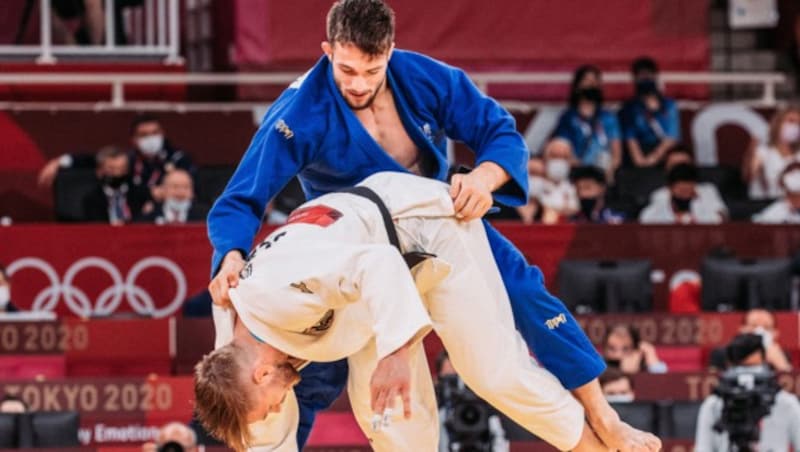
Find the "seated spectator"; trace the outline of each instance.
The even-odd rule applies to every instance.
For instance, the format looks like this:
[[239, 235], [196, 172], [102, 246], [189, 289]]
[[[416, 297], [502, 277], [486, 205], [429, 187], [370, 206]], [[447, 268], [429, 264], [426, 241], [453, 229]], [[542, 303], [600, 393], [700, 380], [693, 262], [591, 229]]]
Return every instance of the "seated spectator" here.
[[[148, 188], [151, 199], [157, 202], [163, 201], [163, 191], [159, 188], [165, 174], [176, 168], [183, 169], [193, 174], [195, 170], [190, 158], [186, 153], [174, 147], [165, 137], [163, 126], [155, 116], [149, 115], [139, 115], [132, 121], [130, 141], [133, 147], [127, 154], [128, 164], [131, 174], [130, 182], [135, 186]], [[65, 154], [49, 161], [40, 172], [38, 177], [39, 185], [43, 187], [51, 187], [59, 168], [90, 168], [96, 165], [94, 156], [86, 154]]]
[[175, 169], [164, 176], [161, 187], [164, 197], [163, 202], [155, 203], [151, 211], [143, 215], [139, 220], [145, 222], [154, 222], [158, 224], [184, 224], [188, 222], [195, 222], [204, 221], [208, 212], [208, 208], [194, 202], [194, 190], [191, 175], [183, 169]]
[[0, 413], [24, 413], [28, 411], [27, 404], [21, 399], [15, 396], [9, 394], [5, 394], [0, 402]]
[[[765, 362], [765, 353], [761, 336], [751, 334], [741, 334], [733, 339], [726, 349], [728, 361], [741, 372], [738, 385], [734, 388], [739, 395], [727, 401], [715, 391], [704, 400], [700, 407], [698, 416], [695, 441], [695, 452], [726, 452], [734, 450], [747, 450], [739, 444], [734, 446], [731, 436], [725, 425], [720, 423], [726, 408], [731, 410], [727, 420], [738, 424], [739, 434], [749, 434], [748, 427], [756, 428], [759, 438], [757, 444], [747, 444], [750, 451], [788, 451], [790, 443], [793, 450], [800, 450], [800, 403], [794, 395], [779, 388], [777, 381], [770, 383], [756, 381], [755, 373], [760, 371], [764, 375], [762, 367]], [[770, 396], [764, 397], [755, 393], [756, 382], [761, 389], [768, 384], [776, 389], [769, 391]], [[756, 413], [763, 410], [768, 414], [759, 418]], [[749, 425], [751, 415], [753, 425]]]
[[574, 186], [570, 183], [569, 178], [573, 156], [570, 144], [567, 140], [559, 138], [553, 138], [545, 146], [542, 160], [532, 159], [529, 163], [529, 197], [537, 199], [541, 206], [541, 222], [548, 224], [554, 224], [568, 218], [578, 211], [578, 201]]
[[651, 202], [642, 212], [639, 219], [642, 224], [717, 224], [722, 222], [724, 218], [715, 205], [705, 203], [703, 199], [699, 198], [696, 187], [698, 182], [697, 168], [690, 164], [678, 164], [669, 170], [667, 176], [670, 195], [669, 199], [657, 199]]
[[647, 167], [661, 164], [671, 146], [680, 140], [680, 120], [676, 101], [666, 97], [658, 89], [658, 68], [656, 62], [648, 57], [640, 57], [633, 62], [631, 70], [635, 87], [635, 96], [624, 103], [619, 113], [619, 120], [628, 153], [625, 161], [637, 167]]
[[780, 182], [784, 195], [762, 211], [753, 216], [753, 221], [757, 223], [780, 224], [800, 224], [800, 163], [793, 163], [786, 167], [781, 175]]
[[635, 393], [633, 388], [633, 384], [630, 377], [617, 368], [609, 367], [598, 379], [603, 393], [609, 403], [628, 403], [635, 401]]
[[19, 310], [11, 300], [11, 281], [4, 266], [0, 265], [0, 312], [16, 312]]
[[668, 369], [666, 363], [660, 360], [653, 345], [640, 339], [638, 330], [634, 326], [623, 324], [618, 324], [609, 329], [604, 339], [602, 347], [605, 360], [609, 367], [616, 368], [627, 374], [632, 374], [644, 371], [652, 373], [666, 373]]
[[118, 148], [110, 146], [104, 148], [99, 151], [96, 158], [97, 162], [96, 174], [98, 182], [96, 188], [87, 194], [83, 201], [84, 212], [86, 221], [95, 222], [103, 222], [115, 225], [120, 225], [131, 222], [133, 218], [140, 216], [150, 196], [146, 187], [138, 186], [131, 183], [130, 178], [128, 156]]
[[155, 443], [149, 442], [142, 445], [142, 452], [197, 452], [198, 450], [196, 435], [193, 430], [183, 423], [176, 422], [172, 422], [163, 426], [159, 432]]
[[[775, 371], [784, 372], [791, 371], [792, 367], [790, 357], [780, 346], [777, 339], [780, 333], [776, 326], [776, 320], [772, 312], [759, 308], [749, 310], [745, 315], [742, 324], [739, 330], [740, 334], [757, 334], [762, 338], [762, 342], [765, 352], [765, 360]], [[719, 371], [727, 369], [730, 364], [727, 359], [725, 346], [712, 350], [710, 357], [710, 367]]]
[[[705, 182], [698, 182], [695, 187], [698, 202], [707, 208], [719, 212], [723, 217], [728, 218], [728, 209], [717, 188], [714, 184]], [[664, 160], [665, 168], [667, 172], [679, 164], [695, 164], [693, 155], [689, 149], [684, 145], [679, 143], [670, 148], [666, 155]], [[665, 186], [658, 189], [653, 192], [650, 197], [651, 204], [658, 201], [665, 202], [669, 200], [671, 196], [670, 188]]]
[[517, 213], [524, 224], [542, 223], [543, 209], [540, 199], [544, 191], [545, 177], [544, 163], [542, 159], [538, 157], [532, 157], [528, 162], [528, 200], [527, 204], [516, 208]]
[[579, 202], [580, 210], [570, 218], [570, 222], [577, 223], [612, 224], [620, 224], [624, 222], [624, 214], [613, 210], [605, 205], [606, 187], [605, 173], [599, 168], [592, 166], [582, 166], [573, 169], [570, 176], [571, 181], [575, 187]]
[[601, 74], [598, 68], [589, 65], [579, 67], [575, 73], [572, 82], [568, 109], [561, 115], [554, 135], [567, 140], [571, 143], [573, 152], [576, 157], [582, 164], [598, 166], [607, 172], [607, 177], [609, 181], [613, 180], [613, 173], [619, 167], [621, 159], [621, 146], [619, 124], [616, 116], [609, 111], [603, 108], [603, 94], [601, 84]]
[[780, 184], [780, 176], [789, 163], [800, 161], [800, 109], [793, 107], [777, 112], [773, 117], [769, 127], [768, 144], [753, 143], [743, 159], [742, 175], [749, 186], [748, 194], [751, 199], [776, 199], [784, 193]]

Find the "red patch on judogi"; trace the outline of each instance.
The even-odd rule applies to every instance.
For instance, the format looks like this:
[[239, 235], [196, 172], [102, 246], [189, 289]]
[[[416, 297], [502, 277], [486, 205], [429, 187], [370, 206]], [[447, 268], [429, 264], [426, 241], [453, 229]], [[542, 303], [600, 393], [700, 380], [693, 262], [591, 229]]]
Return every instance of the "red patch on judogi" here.
[[286, 224], [299, 223], [312, 224], [324, 227], [326, 227], [332, 224], [342, 217], [342, 213], [327, 206], [321, 205], [314, 206], [297, 209], [290, 215]]

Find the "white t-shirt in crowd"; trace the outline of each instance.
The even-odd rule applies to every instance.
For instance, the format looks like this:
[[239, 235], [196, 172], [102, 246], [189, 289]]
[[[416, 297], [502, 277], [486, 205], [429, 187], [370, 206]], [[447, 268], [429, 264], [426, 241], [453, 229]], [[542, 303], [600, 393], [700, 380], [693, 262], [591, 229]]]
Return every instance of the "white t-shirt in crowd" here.
[[[728, 213], [728, 209], [715, 185], [711, 183], [697, 183], [695, 190], [697, 194], [697, 198], [703, 207], [718, 212], [723, 212], [726, 216]], [[656, 190], [651, 194], [650, 199], [651, 204], [657, 200], [666, 201], [670, 201], [671, 195], [668, 187], [664, 186]]]
[[800, 224], [800, 211], [791, 207], [791, 205], [786, 199], [776, 201], [763, 210], [752, 217], [753, 222], [765, 224]]
[[800, 153], [797, 152], [790, 156], [783, 156], [775, 147], [763, 145], [759, 145], [755, 151], [755, 158], [761, 160], [762, 164], [764, 179], [756, 175], [750, 183], [749, 190], [749, 195], [750, 199], [767, 199], [778, 198], [783, 195], [783, 190], [780, 186], [779, 178], [786, 166], [795, 161], [800, 161]]
[[699, 197], [692, 200], [690, 204], [690, 210], [691, 218], [678, 219], [673, 209], [670, 197], [660, 197], [652, 201], [640, 214], [639, 221], [644, 224], [670, 224], [681, 223], [704, 224], [718, 224], [723, 221], [723, 217], [717, 205]]

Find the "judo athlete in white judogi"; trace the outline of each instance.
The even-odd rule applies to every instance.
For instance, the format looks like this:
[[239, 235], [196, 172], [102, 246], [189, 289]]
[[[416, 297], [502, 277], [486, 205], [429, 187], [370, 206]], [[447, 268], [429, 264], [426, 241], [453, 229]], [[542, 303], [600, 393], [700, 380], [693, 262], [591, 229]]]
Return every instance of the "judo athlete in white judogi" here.
[[510, 306], [480, 221], [457, 222], [447, 184], [402, 173], [378, 173], [360, 183], [378, 195], [390, 212], [403, 253], [424, 252], [437, 255], [410, 268], [391, 242], [378, 203], [353, 193], [333, 193], [316, 198], [293, 213], [287, 225], [276, 230], [250, 254], [237, 287], [229, 289], [233, 309], [215, 311], [218, 348], [196, 366], [197, 415], [208, 429], [232, 446], [254, 450], [296, 451], [295, 436], [298, 412], [291, 388], [298, 381], [297, 369], [310, 360], [324, 362], [348, 358], [350, 370], [348, 392], [354, 416], [376, 451], [436, 451], [439, 427], [431, 378], [420, 341], [432, 328], [439, 335], [457, 372], [471, 389], [510, 418], [561, 450], [596, 450], [603, 445], [585, 424], [583, 408], [554, 376], [536, 364], [514, 326]]

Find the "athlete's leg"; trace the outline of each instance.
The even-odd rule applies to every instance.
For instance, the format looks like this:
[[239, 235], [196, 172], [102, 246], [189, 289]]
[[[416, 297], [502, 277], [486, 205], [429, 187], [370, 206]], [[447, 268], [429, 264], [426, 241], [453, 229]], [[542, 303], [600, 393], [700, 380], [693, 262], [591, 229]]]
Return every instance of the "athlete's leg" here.
[[556, 376], [567, 389], [575, 389], [595, 379], [606, 369], [604, 362], [577, 322], [560, 300], [548, 293], [544, 285], [543, 277], [539, 269], [528, 264], [521, 252], [484, 219], [486, 233], [492, 253], [510, 300], [516, 326], [530, 349], [544, 367]]
[[411, 219], [400, 221], [398, 227], [404, 247], [414, 249], [414, 238], [430, 252], [452, 265], [451, 273], [446, 279], [426, 294], [426, 300], [436, 333], [441, 338], [455, 369], [469, 387], [481, 397], [522, 426], [562, 450], [572, 449], [580, 442], [584, 425], [584, 412], [582, 407], [553, 375], [535, 364], [525, 343], [515, 329], [509, 303], [480, 222], [461, 223], [450, 219]]

